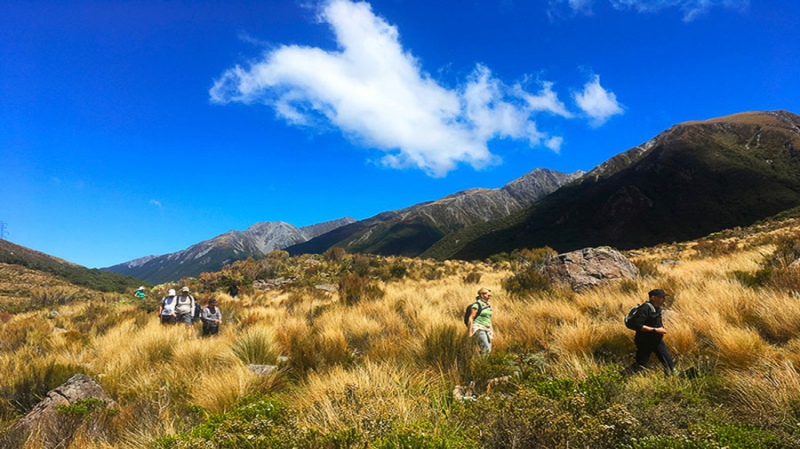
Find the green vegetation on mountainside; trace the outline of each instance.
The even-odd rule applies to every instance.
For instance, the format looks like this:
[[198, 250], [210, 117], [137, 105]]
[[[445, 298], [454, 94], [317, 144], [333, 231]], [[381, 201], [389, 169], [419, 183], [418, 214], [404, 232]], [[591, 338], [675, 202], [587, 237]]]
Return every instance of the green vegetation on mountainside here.
[[548, 246], [560, 251], [603, 245], [626, 249], [653, 245], [664, 242], [690, 240], [722, 229], [748, 225], [800, 204], [800, 117], [786, 112], [745, 114], [715, 121], [679, 125], [659, 136], [652, 147], [640, 157], [630, 159], [627, 164], [591, 172], [579, 182], [563, 187], [528, 209], [505, 219], [486, 223], [447, 236], [422, 255], [441, 259], [451, 258], [472, 259], [521, 248]]
[[45, 272], [59, 277], [75, 285], [103, 292], [124, 292], [132, 288], [136, 289], [143, 281], [135, 278], [97, 269], [91, 269], [56, 258], [12, 243], [5, 240], [0, 240], [0, 263], [19, 265], [34, 270]]

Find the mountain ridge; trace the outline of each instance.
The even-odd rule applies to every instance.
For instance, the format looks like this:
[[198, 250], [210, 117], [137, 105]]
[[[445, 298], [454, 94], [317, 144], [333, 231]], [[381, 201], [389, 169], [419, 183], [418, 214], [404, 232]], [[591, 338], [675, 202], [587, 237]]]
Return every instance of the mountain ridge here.
[[147, 256], [104, 268], [102, 270], [133, 276], [151, 283], [161, 283], [169, 281], [175, 281], [187, 276], [194, 277], [205, 271], [219, 271], [223, 266], [232, 262], [250, 257], [259, 258], [276, 249], [282, 249], [293, 244], [308, 240], [338, 227], [356, 221], [349, 217], [299, 228], [282, 221], [255, 223], [243, 231], [232, 230], [207, 240], [199, 242], [179, 251], [162, 255]]
[[471, 259], [520, 248], [548, 246], [560, 251], [603, 245], [626, 249], [673, 241], [685, 241], [722, 229], [750, 224], [800, 204], [800, 116], [786, 111], [742, 113], [700, 121], [689, 121], [675, 125], [649, 141], [616, 155], [529, 208], [501, 220], [480, 225], [449, 235], [424, 253], [422, 257]]
[[475, 188], [453, 193], [437, 200], [420, 203], [395, 211], [387, 211], [340, 228], [314, 239], [286, 248], [291, 254], [312, 253], [321, 253], [334, 246], [339, 246], [350, 252], [359, 252], [383, 255], [398, 255], [412, 257], [419, 255], [444, 236], [476, 223], [506, 216], [531, 204], [565, 184], [583, 175], [581, 171], [569, 174], [541, 168], [537, 168], [497, 189]]

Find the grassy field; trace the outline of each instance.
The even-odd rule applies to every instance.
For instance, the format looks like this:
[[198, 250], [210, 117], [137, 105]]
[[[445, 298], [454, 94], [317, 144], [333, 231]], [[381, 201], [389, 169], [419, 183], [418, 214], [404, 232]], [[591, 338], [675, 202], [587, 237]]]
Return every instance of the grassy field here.
[[[321, 256], [292, 257], [278, 252], [261, 261], [242, 261], [220, 272], [185, 280], [201, 300], [218, 299], [225, 319], [218, 338], [200, 339], [199, 328], [162, 327], [155, 312], [156, 300], [169, 285], [155, 287], [144, 302], [134, 302], [126, 295], [109, 294], [44, 301], [48, 290], [71, 287], [44, 283], [36, 297], [19, 298], [36, 311], [0, 314], [0, 417], [7, 426], [33, 407], [45, 393], [77, 372], [93, 376], [120, 405], [119, 411], [96, 407], [69, 413], [66, 425], [25, 436], [6, 431], [0, 442], [8, 447], [141, 448], [284, 448], [739, 448], [800, 447], [800, 299], [796, 294], [800, 276], [789, 266], [796, 248], [797, 221], [789, 219], [781, 224], [733, 230], [703, 240], [641, 249], [628, 254], [641, 270], [640, 278], [580, 293], [542, 282], [524, 289], [507, 281], [529, 263], [524, 252], [480, 263], [442, 262], [346, 255], [336, 250]], [[628, 377], [622, 370], [633, 361], [633, 333], [622, 324], [623, 315], [653, 288], [663, 288], [671, 294], [665, 315], [666, 341], [676, 360], [679, 375], [664, 377], [653, 360], [653, 371]], [[479, 358], [460, 318], [481, 285], [492, 289], [497, 336], [491, 356]], [[252, 288], [253, 281], [278, 276], [295, 281], [267, 292]], [[477, 398], [459, 402], [451, 393], [456, 385], [472, 386]], [[271, 375], [253, 375], [247, 364], [278, 365]], [[243, 288], [238, 300], [221, 292], [234, 280]], [[325, 282], [339, 285], [339, 294], [313, 288]]]

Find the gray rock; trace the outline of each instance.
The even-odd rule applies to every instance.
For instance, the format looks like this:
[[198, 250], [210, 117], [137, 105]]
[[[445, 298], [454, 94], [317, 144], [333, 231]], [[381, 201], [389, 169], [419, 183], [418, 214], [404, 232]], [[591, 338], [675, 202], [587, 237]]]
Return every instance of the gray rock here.
[[580, 291], [597, 286], [625, 279], [635, 279], [639, 273], [635, 265], [617, 251], [609, 248], [586, 248], [584, 249], [558, 255], [550, 260], [546, 265], [544, 269], [545, 274], [554, 282], [568, 284], [574, 291]]
[[250, 371], [257, 375], [267, 375], [272, 373], [276, 371], [279, 367], [272, 365], [262, 365], [250, 364], [246, 366]]
[[22, 418], [12, 427], [17, 430], [28, 431], [45, 426], [52, 426], [57, 418], [57, 405], [73, 405], [78, 401], [92, 398], [106, 402], [107, 408], [118, 409], [118, 404], [110, 398], [95, 380], [84, 374], [76, 374], [60, 386], [47, 393], [46, 397], [33, 408], [27, 415]]

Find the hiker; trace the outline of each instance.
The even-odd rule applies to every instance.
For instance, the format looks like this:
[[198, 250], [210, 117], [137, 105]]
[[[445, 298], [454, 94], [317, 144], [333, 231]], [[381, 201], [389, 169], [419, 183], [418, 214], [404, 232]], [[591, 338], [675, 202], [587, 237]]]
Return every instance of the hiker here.
[[231, 284], [228, 291], [229, 291], [229, 294], [232, 298], [237, 299], [238, 297], [239, 288], [238, 287], [236, 284]]
[[183, 287], [181, 290], [181, 294], [176, 299], [175, 311], [177, 315], [177, 322], [185, 323], [187, 329], [191, 329], [192, 325], [192, 317], [195, 307], [195, 300], [189, 293], [190, 291], [188, 287]]
[[134, 295], [137, 299], [142, 300], [144, 299], [146, 295], [144, 290], [145, 288], [144, 286], [140, 286], [134, 293]]
[[648, 369], [650, 356], [653, 352], [662, 365], [667, 376], [671, 375], [674, 369], [674, 362], [666, 345], [663, 341], [663, 337], [668, 331], [663, 327], [662, 316], [662, 308], [668, 295], [661, 289], [653, 289], [648, 294], [649, 300], [638, 307], [626, 324], [631, 329], [636, 330], [634, 341], [636, 345], [636, 362], [628, 369], [631, 373]]
[[471, 305], [472, 310], [467, 321], [468, 333], [470, 337], [476, 336], [479, 348], [482, 355], [488, 355], [491, 351], [491, 343], [495, 336], [493, 331], [491, 322], [492, 310], [489, 302], [492, 296], [491, 290], [484, 287], [479, 290], [475, 303]]
[[206, 307], [202, 310], [202, 336], [204, 337], [212, 335], [217, 335], [219, 331], [219, 327], [222, 317], [220, 309], [217, 306], [217, 302], [215, 299], [211, 299]]
[[176, 293], [174, 289], [169, 289], [167, 296], [163, 297], [160, 304], [159, 313], [162, 325], [170, 325], [176, 323], [176, 314], [175, 310], [176, 298]]

